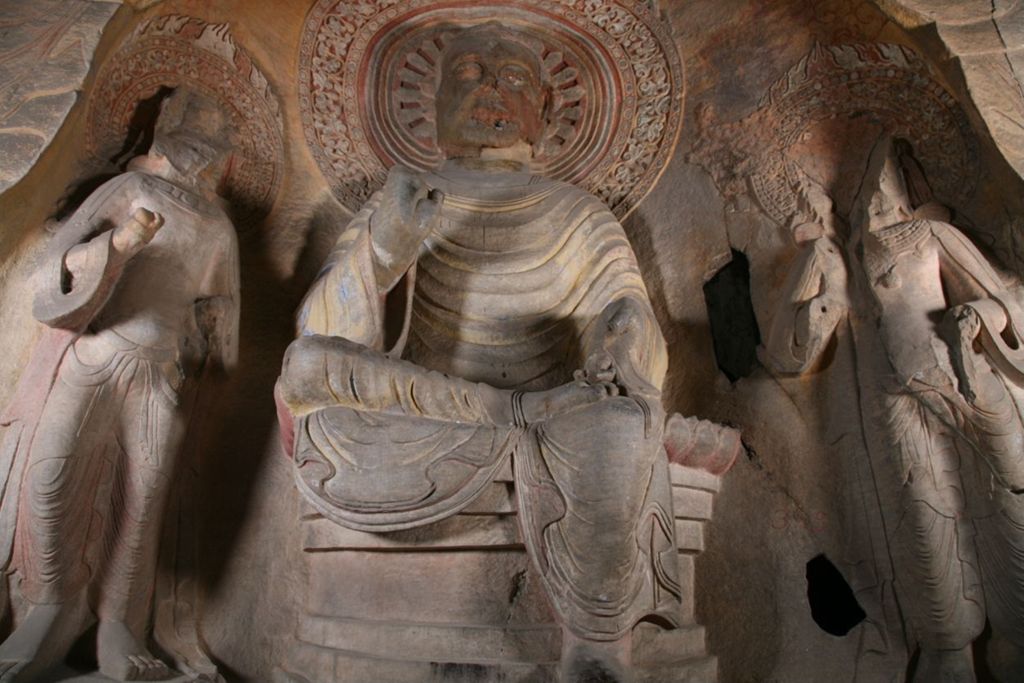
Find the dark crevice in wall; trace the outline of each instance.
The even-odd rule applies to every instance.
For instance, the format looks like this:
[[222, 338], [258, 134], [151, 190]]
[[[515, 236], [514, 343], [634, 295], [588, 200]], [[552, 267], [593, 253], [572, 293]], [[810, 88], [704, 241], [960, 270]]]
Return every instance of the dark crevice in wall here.
[[732, 260], [712, 277], [703, 287], [717, 364], [726, 377], [732, 382], [749, 375], [756, 364], [756, 351], [761, 339], [751, 300], [749, 262], [743, 253], [732, 250]]
[[812, 616], [815, 622], [826, 632], [838, 636], [844, 636], [866, 618], [866, 614], [858, 602], [851, 588], [834, 564], [825, 555], [820, 554], [810, 560], [806, 566], [807, 594]]
[[97, 626], [93, 625], [77, 640], [65, 660], [66, 665], [74, 671], [85, 672], [95, 672], [99, 667], [96, 655], [97, 639]]

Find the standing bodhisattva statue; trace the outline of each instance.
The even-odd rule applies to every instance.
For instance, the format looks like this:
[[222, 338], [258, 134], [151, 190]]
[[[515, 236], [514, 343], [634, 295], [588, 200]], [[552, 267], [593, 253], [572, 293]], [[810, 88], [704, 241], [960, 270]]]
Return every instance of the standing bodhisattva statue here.
[[538, 58], [525, 36], [489, 23], [460, 33], [444, 51], [436, 99], [438, 142], [448, 161], [432, 172], [418, 173], [399, 167], [344, 231], [300, 311], [300, 337], [288, 349], [277, 391], [285, 436], [295, 460], [298, 487], [325, 517], [352, 529], [381, 533], [424, 525], [453, 515], [473, 501], [512, 457], [522, 536], [563, 628], [563, 673], [568, 680], [630, 680], [630, 633], [640, 619], [671, 625], [678, 620], [680, 595], [667, 460], [661, 447], [665, 420], [660, 395], [667, 364], [665, 346], [627, 236], [604, 204], [580, 188], [530, 173], [533, 145], [542, 139], [549, 92]]
[[0, 647], [0, 682], [29, 681], [59, 661], [94, 618], [98, 619], [97, 654], [101, 673], [118, 680], [160, 680], [174, 675], [168, 666], [150, 654], [146, 645], [163, 511], [188, 420], [186, 390], [201, 368], [233, 366], [237, 354], [238, 260], [234, 227], [213, 194], [226, 166], [226, 118], [211, 101], [181, 89], [164, 101], [150, 153], [131, 162], [128, 172], [104, 184], [61, 226], [42, 265], [33, 312], [48, 327], [2, 420], [19, 439], [4, 455], [0, 532], [4, 565], [17, 573], [30, 608]]
[[[1019, 673], [1024, 641], [1024, 369], [1022, 289], [1005, 281], [961, 232], [945, 221], [929, 219], [937, 205], [912, 206], [905, 177], [892, 140], [886, 137], [876, 145], [852, 217], [854, 231], [845, 252], [826, 236], [810, 242], [790, 279], [762, 358], [778, 373], [802, 373], [813, 367], [823, 355], [838, 324], [847, 321], [855, 344], [861, 419], [894, 575], [895, 595], [911, 641], [920, 647], [914, 683], [940, 681], [966, 683], [975, 681], [972, 645], [990, 621], [994, 637], [988, 649], [998, 648], [1004, 662], [1016, 658]], [[836, 417], [855, 418], [857, 414], [844, 408]]]

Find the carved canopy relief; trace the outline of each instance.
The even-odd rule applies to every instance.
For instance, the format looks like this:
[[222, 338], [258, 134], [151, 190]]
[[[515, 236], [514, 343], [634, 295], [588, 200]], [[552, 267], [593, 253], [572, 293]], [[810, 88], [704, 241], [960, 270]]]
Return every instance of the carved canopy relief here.
[[690, 157], [708, 169], [727, 196], [736, 197], [751, 190], [762, 210], [775, 221], [784, 224], [798, 213], [798, 202], [805, 175], [830, 190], [839, 207], [848, 208], [856, 189], [847, 179], [862, 173], [870, 143], [883, 129], [911, 142], [933, 185], [934, 192], [955, 206], [969, 199], [974, 191], [978, 164], [977, 144], [963, 111], [950, 93], [937, 81], [925, 62], [908, 47], [890, 44], [851, 44], [830, 46], [818, 45], [770, 88], [753, 114], [737, 122], [718, 122], [707, 109], [701, 113], [702, 134]]
[[535, 158], [540, 173], [580, 185], [600, 197], [619, 217], [629, 212], [651, 188], [667, 163], [680, 129], [683, 88], [682, 65], [666, 25], [651, 12], [648, 3], [625, 0], [492, 0], [484, 3], [377, 0], [319, 0], [308, 14], [301, 45], [299, 82], [300, 102], [307, 142], [340, 202], [355, 211], [383, 184], [387, 168], [399, 163], [420, 171], [432, 168], [441, 161], [433, 118], [433, 101], [440, 52], [455, 30], [502, 16], [505, 24], [527, 28], [536, 38], [536, 49], [553, 90], [548, 129]]

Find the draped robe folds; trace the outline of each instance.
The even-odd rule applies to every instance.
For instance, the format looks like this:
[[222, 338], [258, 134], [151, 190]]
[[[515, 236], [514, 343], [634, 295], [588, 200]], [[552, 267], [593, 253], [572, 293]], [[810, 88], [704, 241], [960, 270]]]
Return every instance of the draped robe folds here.
[[[863, 252], [848, 248], [850, 299], [818, 290], [837, 248], [820, 239], [791, 277], [790, 313], [776, 320], [767, 355], [774, 366], [785, 372], [804, 372], [818, 359], [837, 323], [847, 312], [855, 346], [864, 434], [893, 567], [897, 598], [912, 637], [931, 650], [957, 650], [978, 638], [988, 617], [997, 633], [1024, 646], [1024, 495], [1024, 362], [1021, 331], [1024, 320], [1021, 288], [1009, 288], [965, 236], [948, 223], [917, 219], [865, 234]], [[977, 312], [981, 325], [974, 349], [961, 351], [949, 334], [940, 334], [940, 319], [957, 306]], [[969, 403], [952, 364], [958, 353], [966, 353], [974, 399]]]
[[[438, 224], [421, 247], [417, 261], [389, 294], [375, 280], [370, 232], [382, 199], [375, 195], [346, 229], [300, 310], [300, 337], [288, 350], [277, 390], [283, 429], [295, 459], [297, 486], [322, 515], [344, 526], [367, 531], [390, 531], [422, 525], [451, 516], [473, 501], [511, 456], [523, 538], [561, 620], [580, 636], [600, 640], [619, 639], [641, 618], [655, 616], [674, 624], [680, 599], [667, 464], [661, 442], [664, 416], [659, 402], [667, 355], [631, 248], [621, 226], [599, 200], [570, 185], [525, 174], [478, 174], [465, 182], [438, 173], [424, 175], [425, 183], [446, 193]], [[589, 353], [604, 348], [613, 355], [619, 377], [630, 380], [631, 392], [533, 423], [502, 424], [490, 415], [480, 392], [482, 384], [521, 391], [547, 390], [570, 381]], [[628, 345], [609, 334], [616, 310], [636, 315]]]
[[[187, 422], [185, 383], [204, 363], [233, 365], [237, 351], [238, 260], [233, 226], [222, 210], [191, 192], [158, 177], [130, 172], [114, 178], [90, 196], [57, 232], [37, 274], [33, 315], [47, 326], [0, 421], [5, 428], [0, 456], [3, 496], [0, 502], [0, 549], [4, 568], [20, 570], [24, 594], [34, 603], [63, 603], [88, 583], [99, 604], [93, 605], [101, 617], [143, 626], [149, 610], [162, 512]], [[140, 253], [129, 261], [112, 246], [113, 229], [141, 205], [163, 214], [165, 225]], [[80, 259], [72, 278], [65, 263], [72, 249]], [[198, 257], [194, 246], [201, 241], [207, 249]]]

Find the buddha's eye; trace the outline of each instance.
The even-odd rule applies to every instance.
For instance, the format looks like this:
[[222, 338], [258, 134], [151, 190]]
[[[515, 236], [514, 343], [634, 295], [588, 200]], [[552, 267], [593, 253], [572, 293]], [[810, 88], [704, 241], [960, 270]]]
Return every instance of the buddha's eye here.
[[458, 79], [466, 81], [475, 80], [479, 80], [482, 74], [482, 68], [477, 62], [467, 61], [456, 65], [455, 70], [455, 74]]
[[523, 68], [515, 66], [506, 66], [501, 69], [499, 76], [502, 81], [514, 87], [521, 87], [527, 83], [528, 78], [528, 74]]

